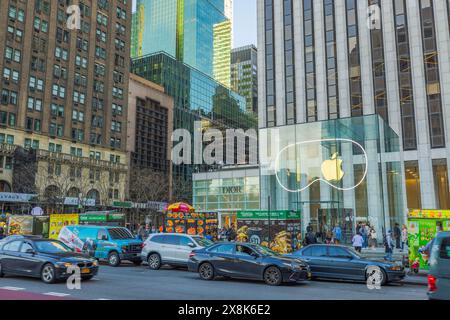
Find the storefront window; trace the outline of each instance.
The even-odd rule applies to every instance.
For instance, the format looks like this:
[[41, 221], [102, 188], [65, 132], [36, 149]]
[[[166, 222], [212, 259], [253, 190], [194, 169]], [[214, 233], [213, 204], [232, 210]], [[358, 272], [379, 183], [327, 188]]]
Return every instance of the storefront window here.
[[442, 210], [446, 210], [450, 209], [450, 200], [449, 185], [447, 165], [446, 159], [440, 159], [438, 160], [433, 160], [433, 170], [435, 187], [436, 201], [437, 208]]
[[[367, 186], [367, 182], [368, 181], [364, 180], [361, 185], [358, 186], [355, 190], [355, 214], [357, 218], [361, 217], [368, 218], [368, 207]], [[354, 166], [354, 179], [355, 183], [360, 182], [363, 177], [365, 169], [364, 164], [358, 164]]]
[[416, 161], [409, 161], [405, 163], [405, 177], [407, 200], [407, 205], [409, 210], [420, 209], [422, 208], [421, 201], [420, 177], [418, 162]]

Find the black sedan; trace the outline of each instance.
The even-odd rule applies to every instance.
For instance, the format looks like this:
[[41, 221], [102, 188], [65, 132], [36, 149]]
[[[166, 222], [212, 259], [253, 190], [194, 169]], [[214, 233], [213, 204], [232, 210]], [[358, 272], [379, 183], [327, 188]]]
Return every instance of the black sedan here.
[[344, 246], [332, 245], [325, 245], [320, 244], [316, 245], [311, 245], [303, 248], [289, 256], [301, 259], [306, 262], [310, 266], [313, 278], [322, 278], [359, 281], [367, 281], [370, 276], [377, 284], [383, 285], [389, 282], [400, 281], [405, 277], [405, 271], [403, 266], [383, 261], [377, 261], [365, 259], [351, 249]]
[[22, 237], [14, 237], [9, 240], [0, 244], [0, 278], [6, 274], [35, 277], [40, 278], [46, 283], [53, 283], [58, 280], [63, 280], [78, 272], [82, 280], [89, 280], [98, 273], [98, 264], [97, 260], [85, 255], [77, 253], [58, 240], [53, 240]]
[[188, 269], [192, 272], [198, 272], [201, 278], [205, 280], [212, 280], [217, 276], [221, 276], [233, 278], [256, 280], [264, 280], [268, 285], [277, 286], [284, 282], [295, 282], [308, 280], [310, 276], [309, 266], [300, 260], [295, 258], [285, 257], [259, 245], [244, 243], [219, 243], [203, 249], [193, 251], [190, 255], [188, 263]]

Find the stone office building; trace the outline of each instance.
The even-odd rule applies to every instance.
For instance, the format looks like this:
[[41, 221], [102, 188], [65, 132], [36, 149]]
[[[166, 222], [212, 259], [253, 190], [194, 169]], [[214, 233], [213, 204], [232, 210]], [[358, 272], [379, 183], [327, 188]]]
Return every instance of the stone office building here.
[[[350, 191], [339, 191], [345, 201], [337, 200], [341, 207], [352, 209], [361, 220], [372, 216], [382, 220], [382, 215], [390, 217], [381, 227], [392, 227], [392, 223], [405, 221], [407, 209], [450, 209], [450, 202], [448, 170], [450, 154], [450, 28], [450, 0], [303, 0], [264, 0], [258, 2], [258, 66], [264, 72], [259, 72], [259, 127], [264, 130], [292, 126], [298, 129], [298, 141], [305, 141], [305, 130], [317, 124], [316, 138], [321, 136], [320, 130], [333, 125], [342, 128], [341, 135], [325, 130], [323, 135], [329, 138], [352, 137], [363, 142], [371, 128], [361, 128], [362, 132], [356, 132], [359, 123], [363, 123], [368, 115], [378, 114], [384, 122], [382, 127], [390, 129], [399, 137], [398, 148], [390, 146], [387, 153], [377, 150], [373, 155], [380, 158], [369, 166], [369, 177], [381, 176], [382, 181], [390, 181], [389, 173], [401, 178], [396, 192], [383, 187], [374, 189], [369, 180]], [[306, 216], [316, 219], [318, 210], [335, 206], [329, 189], [322, 183], [295, 195], [303, 199], [283, 203], [279, 206], [295, 206], [294, 202], [299, 202]], [[352, 176], [357, 176], [361, 168], [350, 168]], [[390, 140], [381, 132], [377, 141]], [[267, 207], [267, 197], [262, 195], [262, 204]], [[389, 169], [389, 162], [395, 162], [396, 169]], [[342, 119], [356, 117], [351, 122]], [[262, 179], [262, 194], [266, 188]], [[395, 193], [400, 199], [390, 199]], [[391, 208], [399, 204], [397, 211]]]
[[[86, 177], [89, 186], [82, 190], [74, 185], [68, 188], [71, 194], [80, 193], [94, 195], [98, 202], [106, 203], [111, 199], [124, 199], [127, 166], [125, 153], [128, 83], [130, 63], [131, 1], [120, 0], [82, 1], [77, 3], [80, 10], [79, 29], [68, 29], [66, 20], [77, 12], [69, 10], [69, 1], [38, 1], [9, 0], [0, 2], [0, 142], [2, 146], [0, 150], [0, 185], [3, 191], [14, 191], [20, 186], [15, 186], [12, 179], [14, 150], [21, 148], [35, 151], [38, 162], [50, 177], [61, 176], [66, 172], [74, 178]], [[54, 192], [58, 189], [49, 178], [47, 183], [37, 186], [36, 193]], [[99, 190], [98, 181], [104, 181], [106, 186]], [[61, 194], [67, 191], [59, 190]]]

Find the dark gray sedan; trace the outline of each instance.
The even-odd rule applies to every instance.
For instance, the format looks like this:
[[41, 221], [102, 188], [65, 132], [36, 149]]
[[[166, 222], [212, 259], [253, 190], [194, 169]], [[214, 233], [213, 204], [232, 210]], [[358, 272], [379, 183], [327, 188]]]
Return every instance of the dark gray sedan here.
[[403, 266], [393, 263], [383, 261], [367, 260], [362, 257], [354, 251], [344, 246], [319, 244], [305, 247], [289, 256], [301, 259], [307, 263], [310, 267], [313, 278], [321, 278], [360, 281], [366, 281], [370, 277], [377, 277], [377, 283], [383, 285], [389, 282], [393, 282], [402, 280], [406, 274]]

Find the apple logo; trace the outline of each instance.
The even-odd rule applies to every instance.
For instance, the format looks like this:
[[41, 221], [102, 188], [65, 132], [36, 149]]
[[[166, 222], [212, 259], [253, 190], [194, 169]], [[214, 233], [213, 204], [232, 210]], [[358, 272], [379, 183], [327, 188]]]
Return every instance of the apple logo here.
[[[335, 189], [341, 191], [348, 191], [353, 190], [362, 184], [365, 180], [367, 176], [369, 162], [367, 153], [363, 146], [354, 140], [342, 138], [330, 138], [326, 139], [308, 140], [289, 144], [281, 149], [278, 153], [274, 162], [275, 176], [277, 181], [281, 188], [290, 193], [300, 193], [308, 189], [316, 182], [323, 182]], [[361, 150], [364, 158], [365, 164], [364, 173], [359, 181], [345, 187], [336, 185], [336, 182], [341, 182], [345, 174], [342, 168], [343, 161], [339, 157], [339, 153], [335, 153], [329, 160], [323, 161], [321, 168], [322, 174], [322, 178], [317, 178], [317, 174], [307, 185], [302, 185], [300, 188], [294, 189], [292, 187], [285, 185], [285, 178], [281, 176], [281, 172], [290, 170], [286, 166], [285, 162], [281, 160], [283, 154], [292, 148], [296, 148], [300, 146], [312, 144], [319, 145], [323, 144], [325, 142], [331, 142], [335, 144], [336, 142], [345, 143], [350, 143]], [[309, 172], [300, 172], [303, 174], [309, 174]], [[297, 162], [301, 161], [300, 158]]]
[[342, 165], [343, 161], [337, 157], [340, 155], [336, 152], [331, 158], [330, 160], [327, 160], [322, 163], [321, 170], [324, 178], [328, 181], [340, 181], [344, 177], [345, 173], [342, 169]]

